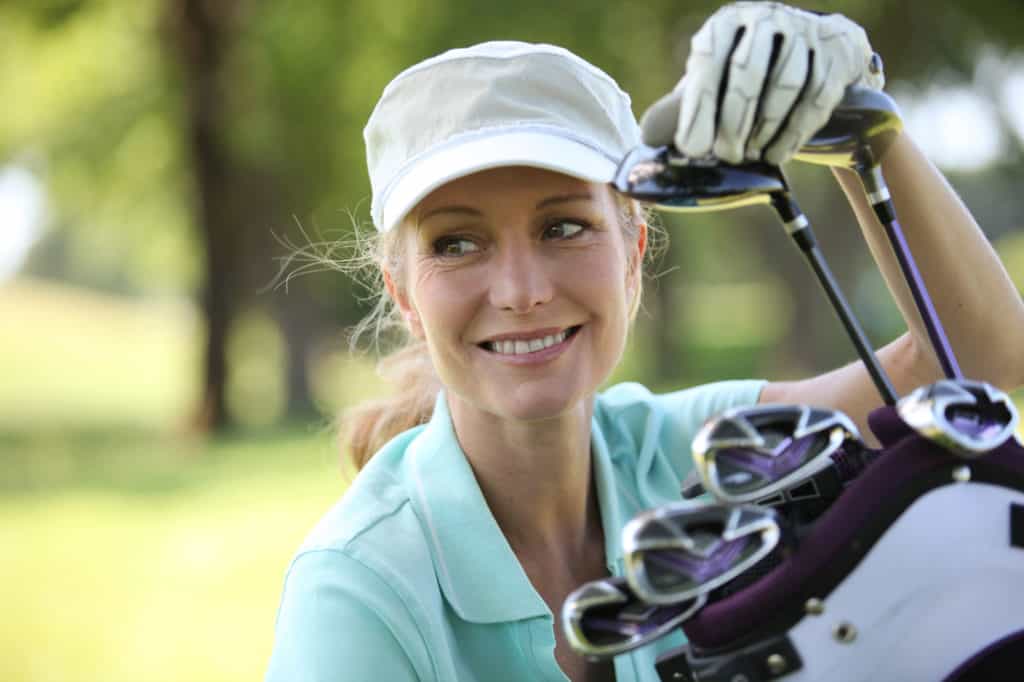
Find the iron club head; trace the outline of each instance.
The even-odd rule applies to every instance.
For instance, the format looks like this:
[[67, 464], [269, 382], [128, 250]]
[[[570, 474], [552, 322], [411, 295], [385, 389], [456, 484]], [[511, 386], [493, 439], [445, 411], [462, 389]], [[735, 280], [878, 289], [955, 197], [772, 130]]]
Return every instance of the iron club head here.
[[630, 586], [641, 599], [654, 604], [669, 604], [706, 595], [758, 563], [778, 545], [782, 534], [778, 515], [773, 509], [751, 505], [734, 506], [684, 501], [662, 506], [639, 514], [624, 527], [622, 538], [625, 561], [625, 574]]
[[570, 594], [564, 602], [562, 610], [562, 624], [568, 642], [575, 651], [590, 659], [603, 659], [629, 651], [655, 640], [671, 631], [693, 616], [706, 603], [706, 597], [702, 595], [692, 599], [666, 605], [656, 605], [641, 601], [622, 577], [611, 577], [586, 583]]
[[897, 410], [901, 418], [921, 435], [963, 457], [970, 458], [977, 457], [1001, 445], [1014, 435], [1019, 423], [1019, 414], [1013, 402], [1006, 393], [984, 382], [968, 380], [945, 379], [917, 389], [899, 401]]
[[851, 420], [841, 412], [802, 405], [757, 405], [751, 407], [733, 408], [710, 420], [699, 430], [693, 441], [693, 457], [696, 469], [706, 490], [724, 502], [737, 504], [757, 501], [786, 490], [810, 478], [832, 464], [831, 456], [848, 440], [860, 441], [858, 430]]

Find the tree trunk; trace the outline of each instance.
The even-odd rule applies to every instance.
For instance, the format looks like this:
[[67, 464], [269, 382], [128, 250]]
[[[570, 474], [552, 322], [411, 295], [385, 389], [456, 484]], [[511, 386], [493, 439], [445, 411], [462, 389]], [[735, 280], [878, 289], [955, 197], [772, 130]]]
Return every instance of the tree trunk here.
[[203, 393], [195, 425], [205, 430], [216, 430], [227, 426], [229, 421], [225, 398], [228, 373], [226, 346], [228, 331], [236, 309], [237, 254], [233, 244], [238, 226], [234, 210], [233, 171], [225, 143], [228, 126], [223, 79], [224, 58], [230, 41], [232, 21], [238, 3], [227, 0], [216, 2], [200, 0], [168, 0], [166, 29], [171, 51], [180, 70], [183, 86], [184, 121], [195, 186], [196, 218], [205, 250], [202, 308], [207, 325], [203, 367]]
[[317, 413], [311, 394], [309, 367], [319, 336], [318, 311], [311, 304], [311, 297], [306, 286], [300, 281], [290, 287], [290, 291], [287, 297], [278, 296], [275, 315], [282, 333], [286, 349], [286, 362], [285, 373], [287, 398], [286, 403], [286, 416], [291, 419], [307, 419]]

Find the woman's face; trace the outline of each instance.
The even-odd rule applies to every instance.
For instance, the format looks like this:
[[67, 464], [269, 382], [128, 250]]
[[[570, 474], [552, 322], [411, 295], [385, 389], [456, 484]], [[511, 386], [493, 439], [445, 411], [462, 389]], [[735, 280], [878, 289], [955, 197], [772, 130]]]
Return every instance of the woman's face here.
[[413, 333], [426, 341], [434, 365], [451, 398], [502, 418], [533, 420], [558, 416], [589, 399], [621, 359], [630, 320], [630, 305], [638, 287], [645, 232], [631, 239], [622, 230], [619, 207], [608, 187], [544, 170], [521, 167], [505, 167], [472, 174], [443, 186], [421, 201], [402, 226], [404, 265], [399, 276], [389, 272], [389, 286]]

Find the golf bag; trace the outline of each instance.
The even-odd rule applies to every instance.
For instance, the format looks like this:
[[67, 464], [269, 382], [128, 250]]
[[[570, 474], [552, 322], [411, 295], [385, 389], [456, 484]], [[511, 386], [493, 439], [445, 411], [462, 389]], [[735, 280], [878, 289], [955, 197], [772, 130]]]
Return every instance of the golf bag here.
[[1024, 679], [1024, 447], [1013, 435], [993, 450], [972, 458], [961, 458], [908, 426], [893, 407], [883, 407], [870, 414], [870, 427], [883, 446], [880, 456], [851, 483], [812, 527], [797, 549], [763, 577], [707, 606], [682, 626], [689, 643], [660, 657], [657, 668], [663, 682], [761, 682], [765, 680], [855, 682], [873, 680], [971, 682]]

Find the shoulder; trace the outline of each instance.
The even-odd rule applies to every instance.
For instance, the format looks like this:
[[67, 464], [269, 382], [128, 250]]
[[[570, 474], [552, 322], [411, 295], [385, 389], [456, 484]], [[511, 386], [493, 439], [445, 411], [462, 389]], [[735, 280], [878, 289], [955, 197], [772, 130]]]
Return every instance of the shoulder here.
[[[418, 427], [397, 436], [374, 455], [352, 483], [341, 500], [326, 513], [308, 535], [293, 562], [293, 567], [309, 556], [319, 557], [309, 563], [338, 560], [340, 571], [355, 571], [358, 564], [362, 578], [374, 573], [399, 590], [414, 595], [421, 594], [424, 588], [436, 581], [432, 571], [423, 569], [433, 566], [432, 555], [425, 529], [413, 500], [418, 479], [412, 470], [412, 453], [423, 433], [423, 427]], [[423, 586], [416, 582], [422, 576]]]
[[389, 580], [346, 551], [334, 549], [306, 550], [294, 559], [289, 569], [275, 627], [275, 642], [266, 678], [267, 682], [291, 680], [386, 679], [401, 682], [435, 678], [429, 650], [407, 598], [389, 584]]
[[361, 538], [369, 538], [393, 525], [408, 522], [410, 492], [406, 474], [410, 447], [423, 428], [419, 427], [398, 435], [373, 456], [355, 478], [343, 496], [319, 521], [305, 539], [299, 551], [300, 556], [306, 552], [320, 550], [335, 550], [342, 551]]
[[[333, 679], [343, 672], [347, 679], [365, 679], [350, 673], [365, 664], [369, 679], [431, 679], [433, 665], [423, 629], [434, 602], [440, 599], [430, 548], [412, 504], [405, 469], [406, 451], [420, 431], [416, 428], [397, 437], [376, 454], [356, 478], [342, 499], [330, 509], [311, 531], [288, 568], [276, 622], [274, 651], [267, 679]], [[391, 674], [380, 678], [381, 666], [387, 667]], [[323, 666], [313, 675], [311, 665]]]

